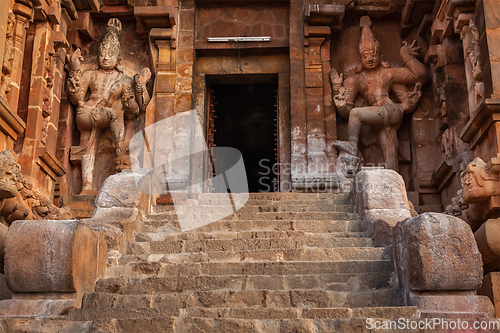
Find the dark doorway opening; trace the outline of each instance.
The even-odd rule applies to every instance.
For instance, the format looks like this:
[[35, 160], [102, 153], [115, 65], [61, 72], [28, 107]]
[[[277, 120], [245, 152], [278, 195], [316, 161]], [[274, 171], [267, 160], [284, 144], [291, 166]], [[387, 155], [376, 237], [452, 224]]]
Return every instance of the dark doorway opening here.
[[212, 123], [208, 132], [211, 132], [209, 146], [224, 147], [230, 147], [238, 149], [242, 154], [246, 172], [249, 192], [268, 192], [277, 191], [278, 185], [277, 172], [272, 168], [277, 164], [278, 148], [277, 140], [278, 136], [277, 101], [277, 82], [269, 83], [252, 83], [210, 84], [210, 106], [208, 121]]

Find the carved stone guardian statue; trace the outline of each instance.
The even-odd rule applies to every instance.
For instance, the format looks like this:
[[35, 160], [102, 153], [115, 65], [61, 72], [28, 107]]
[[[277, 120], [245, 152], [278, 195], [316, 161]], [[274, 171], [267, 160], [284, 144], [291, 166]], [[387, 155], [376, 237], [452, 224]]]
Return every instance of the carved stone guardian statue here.
[[[387, 168], [397, 171], [398, 167], [398, 160], [397, 153], [399, 144], [397, 136], [397, 132], [405, 113], [409, 113], [415, 110], [421, 96], [420, 87], [427, 82], [427, 68], [415, 58], [417, 48], [404, 42], [400, 50], [400, 54], [405, 66], [404, 68], [390, 68], [388, 64], [381, 61], [379, 43], [371, 29], [372, 22], [367, 15], [360, 19], [361, 35], [359, 49], [361, 66], [357, 68], [355, 74], [343, 80], [343, 74], [338, 74], [336, 70], [332, 69], [330, 74], [334, 97], [334, 103], [340, 115], [348, 120], [348, 141], [334, 141], [334, 147], [353, 156], [357, 156], [360, 131], [363, 124], [377, 126], [377, 134]], [[355, 103], [358, 97], [362, 97], [368, 105], [364, 107], [355, 107]], [[414, 91], [407, 93], [406, 85], [415, 84]], [[390, 97], [392, 91], [399, 101], [393, 101]]]
[[[119, 38], [122, 28], [121, 22], [115, 18], [111, 18], [108, 23], [107, 32], [99, 47], [98, 60], [98, 68], [82, 72], [82, 64], [83, 58], [79, 49], [73, 53], [68, 62], [69, 77], [67, 83], [67, 93], [70, 101], [77, 106], [76, 121], [80, 136], [80, 145], [71, 148], [71, 157], [72, 161], [81, 161], [82, 169], [82, 189], [81, 194], [96, 194], [93, 188], [95, 153], [96, 155], [96, 135], [98, 129], [107, 127], [111, 129], [116, 149], [117, 160], [121, 161], [128, 152], [128, 147], [124, 140], [124, 115], [129, 119], [145, 111], [150, 99], [146, 86], [151, 76], [150, 70], [146, 67], [132, 78], [125, 75], [118, 66], [119, 57], [121, 48]], [[85, 98], [89, 89], [90, 91], [90, 98]], [[117, 163], [120, 167], [117, 171], [121, 171], [122, 163]]]

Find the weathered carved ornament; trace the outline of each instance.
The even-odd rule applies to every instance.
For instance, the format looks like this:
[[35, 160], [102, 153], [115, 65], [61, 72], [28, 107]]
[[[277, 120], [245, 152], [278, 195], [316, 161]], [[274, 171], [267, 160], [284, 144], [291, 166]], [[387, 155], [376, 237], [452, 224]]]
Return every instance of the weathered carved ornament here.
[[463, 197], [465, 202], [470, 203], [486, 201], [492, 196], [500, 195], [500, 176], [492, 172], [487, 163], [477, 156], [472, 162], [468, 164], [465, 170], [461, 174], [461, 182], [463, 189]]
[[6, 100], [6, 94], [10, 91], [11, 79], [12, 68], [12, 64], [14, 57], [14, 48], [13, 41], [14, 31], [15, 17], [14, 13], [10, 12], [8, 16], [6, 31], [6, 37], [3, 60], [1, 77], [0, 80], [0, 97]]
[[15, 220], [36, 219], [72, 219], [71, 215], [65, 208], [59, 208], [51, 203], [49, 199], [34, 188], [32, 183], [22, 175], [20, 166], [16, 161], [10, 150], [0, 152], [0, 218], [2, 223], [8, 226]]

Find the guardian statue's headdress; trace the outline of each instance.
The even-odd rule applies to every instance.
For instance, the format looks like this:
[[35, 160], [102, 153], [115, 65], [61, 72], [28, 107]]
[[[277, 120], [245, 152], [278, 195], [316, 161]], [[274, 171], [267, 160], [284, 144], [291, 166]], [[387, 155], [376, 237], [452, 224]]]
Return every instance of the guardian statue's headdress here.
[[371, 50], [375, 50], [379, 51], [379, 43], [375, 35], [371, 29], [372, 24], [371, 20], [369, 16], [364, 16], [360, 18], [361, 36], [359, 46], [359, 51], [361, 55], [364, 51]]
[[106, 50], [113, 50], [118, 56], [120, 53], [120, 43], [119, 38], [122, 30], [122, 26], [121, 21], [115, 18], [111, 18], [108, 22], [107, 32], [101, 43], [99, 47], [99, 52]]

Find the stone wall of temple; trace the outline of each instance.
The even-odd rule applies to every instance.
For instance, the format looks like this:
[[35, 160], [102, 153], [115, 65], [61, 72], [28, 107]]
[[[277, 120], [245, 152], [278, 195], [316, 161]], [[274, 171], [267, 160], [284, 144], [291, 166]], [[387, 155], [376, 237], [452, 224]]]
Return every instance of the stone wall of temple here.
[[[259, 84], [265, 81], [276, 83], [276, 95], [275, 158], [275, 190], [301, 192], [346, 190], [353, 175], [347, 164], [393, 168], [403, 176], [410, 199], [418, 212], [445, 211], [463, 218], [476, 228], [488, 218], [497, 214], [500, 204], [494, 194], [464, 201], [460, 175], [475, 157], [482, 158], [496, 182], [498, 146], [496, 118], [497, 106], [497, 76], [496, 9], [494, 1], [416, 0], [383, 1], [301, 0], [242, 3], [237, 1], [149, 0], [132, 1], [90, 0], [13, 0], [2, 2], [0, 13], [0, 59], [3, 65], [0, 86], [0, 148], [12, 150], [26, 178], [58, 205], [72, 205], [84, 215], [91, 210], [93, 197], [107, 176], [135, 164], [145, 166], [152, 157], [161, 162], [161, 174], [182, 192], [210, 191], [209, 187], [200, 184], [204, 178], [211, 177], [211, 165], [206, 157], [190, 157], [194, 147], [190, 135], [182, 131], [189, 117], [185, 115], [173, 124], [174, 134], [166, 135], [157, 128], [146, 151], [139, 152], [129, 161], [127, 144], [135, 134], [170, 117], [195, 109], [210, 151], [212, 145], [210, 123], [215, 109], [210, 91], [224, 84]], [[98, 80], [89, 74], [89, 85], [82, 96], [68, 95], [68, 79], [92, 70], [104, 70], [97, 58], [111, 18], [121, 21], [119, 60], [115, 70], [122, 74], [129, 95], [116, 91], [103, 110], [101, 124], [95, 111], [88, 130], [78, 115], [80, 102], [88, 106]], [[371, 123], [362, 117], [359, 134], [349, 123], [349, 113], [338, 109], [343, 93], [354, 96], [349, 108], [381, 107], [386, 103], [358, 84], [353, 86], [349, 82], [365, 75], [360, 58], [360, 42], [365, 30], [374, 35], [381, 58], [379, 66], [389, 72], [408, 74], [416, 78], [382, 80], [401, 86], [382, 92], [397, 109], [405, 110], [397, 121], [390, 110], [379, 111], [380, 118]], [[340, 142], [355, 142], [355, 158], [346, 158]], [[413, 64], [413, 59], [425, 67], [426, 73], [418, 79], [407, 63]], [[123, 119], [123, 129], [113, 129], [114, 116]], [[413, 45], [406, 58], [400, 54], [402, 45]], [[71, 67], [81, 53], [80, 70]], [[369, 29], [359, 22], [366, 16], [370, 18]], [[269, 41], [245, 40], [252, 37], [267, 37]], [[126, 97], [138, 106], [124, 107]], [[152, 77], [147, 79], [142, 68], [149, 68]], [[215, 42], [210, 38], [227, 38]], [[405, 107], [405, 99], [413, 101]]]

